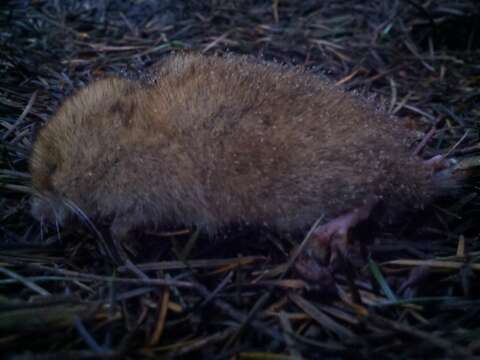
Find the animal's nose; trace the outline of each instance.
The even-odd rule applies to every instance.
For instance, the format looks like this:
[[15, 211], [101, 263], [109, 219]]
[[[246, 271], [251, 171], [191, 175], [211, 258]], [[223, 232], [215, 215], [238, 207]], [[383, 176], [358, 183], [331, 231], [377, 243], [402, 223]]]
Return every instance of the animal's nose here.
[[62, 223], [64, 219], [63, 215], [64, 211], [56, 210], [53, 202], [46, 199], [35, 197], [31, 199], [31, 213], [34, 218], [39, 221], [46, 221], [50, 223], [56, 223], [54, 222]]
[[31, 214], [36, 220], [41, 221], [45, 220], [49, 221], [49, 217], [50, 217], [52, 212], [54, 212], [50, 209], [49, 211], [50, 206], [45, 202], [47, 201], [37, 198], [32, 198], [31, 201]]

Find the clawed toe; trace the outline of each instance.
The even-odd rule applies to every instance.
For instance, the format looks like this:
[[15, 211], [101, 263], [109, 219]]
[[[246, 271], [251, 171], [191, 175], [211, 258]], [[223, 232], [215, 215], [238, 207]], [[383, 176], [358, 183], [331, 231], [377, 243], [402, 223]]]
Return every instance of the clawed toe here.
[[348, 231], [336, 226], [336, 223], [329, 223], [319, 227], [315, 230], [307, 248], [298, 258], [295, 263], [295, 267], [297, 271], [301, 276], [309, 281], [314, 282], [323, 286], [329, 286], [333, 284], [333, 272], [339, 252], [346, 253], [348, 246]]
[[444, 170], [449, 169], [458, 164], [456, 160], [452, 158], [448, 159], [446, 158], [442, 155], [437, 155], [429, 159], [424, 162], [427, 166], [431, 168], [434, 173]]
[[323, 285], [329, 285], [333, 284], [333, 277], [331, 269], [329, 266], [325, 266], [320, 263], [317, 258], [303, 252], [297, 259], [294, 266], [297, 272], [305, 279], [312, 282], [319, 283]]
[[313, 257], [320, 261], [321, 264], [326, 265], [331, 264], [336, 257], [337, 250], [343, 253], [347, 253], [348, 243], [348, 230], [342, 227], [330, 226], [332, 224], [326, 224], [326, 225], [319, 227], [314, 233], [310, 244], [309, 251]]

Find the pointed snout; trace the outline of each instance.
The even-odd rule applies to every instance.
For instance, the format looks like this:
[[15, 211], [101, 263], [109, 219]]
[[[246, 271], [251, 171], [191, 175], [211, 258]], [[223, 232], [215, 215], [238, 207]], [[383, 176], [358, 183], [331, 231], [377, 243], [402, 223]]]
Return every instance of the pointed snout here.
[[64, 223], [67, 217], [67, 209], [60, 202], [50, 198], [44, 197], [33, 196], [30, 201], [31, 205], [31, 215], [37, 220], [41, 222], [45, 221], [53, 224], [57, 223], [61, 225]]

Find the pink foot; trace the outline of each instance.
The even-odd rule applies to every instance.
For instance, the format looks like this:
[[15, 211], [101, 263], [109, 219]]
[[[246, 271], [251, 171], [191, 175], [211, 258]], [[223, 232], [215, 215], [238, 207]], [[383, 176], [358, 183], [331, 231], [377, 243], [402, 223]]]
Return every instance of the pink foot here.
[[457, 163], [454, 159], [447, 159], [442, 155], [437, 155], [425, 161], [424, 160], [424, 164], [432, 169], [433, 174], [434, 173], [451, 168], [451, 167]]
[[[348, 236], [351, 229], [361, 222], [368, 218], [373, 208], [378, 202], [378, 197], [372, 197], [362, 206], [354, 209], [318, 227], [314, 231], [312, 239], [306, 254], [302, 254], [296, 264], [297, 270], [304, 276], [310, 279], [315, 280], [324, 279], [326, 270], [325, 266], [331, 265], [335, 260], [337, 256], [337, 251], [346, 253], [348, 246]], [[312, 257], [319, 260], [321, 264], [312, 264], [315, 262]]]

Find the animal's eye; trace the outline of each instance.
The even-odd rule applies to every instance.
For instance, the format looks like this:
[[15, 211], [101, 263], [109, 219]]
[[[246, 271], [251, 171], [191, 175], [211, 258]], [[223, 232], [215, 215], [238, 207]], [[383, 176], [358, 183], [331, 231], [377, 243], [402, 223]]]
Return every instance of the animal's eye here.
[[57, 163], [51, 163], [47, 164], [47, 175], [51, 176], [52, 175], [54, 174], [57, 169]]
[[118, 118], [120, 126], [129, 127], [131, 124], [132, 118], [134, 110], [134, 106], [133, 102], [129, 99], [123, 99], [118, 101], [111, 106], [109, 110], [110, 114], [114, 116], [117, 120]]

